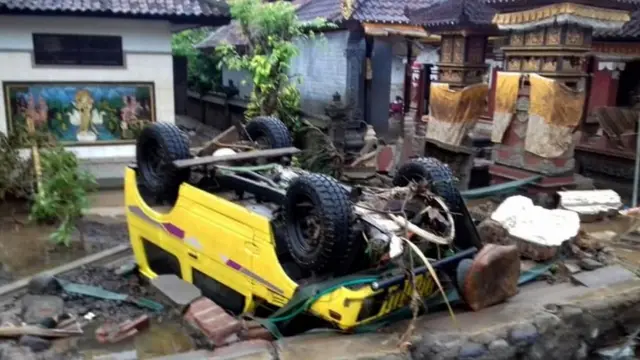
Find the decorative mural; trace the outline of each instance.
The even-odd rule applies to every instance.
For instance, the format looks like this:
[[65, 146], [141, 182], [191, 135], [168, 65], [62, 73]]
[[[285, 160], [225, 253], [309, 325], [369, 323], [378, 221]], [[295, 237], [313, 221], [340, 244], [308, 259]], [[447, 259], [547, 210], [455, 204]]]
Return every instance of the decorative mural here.
[[155, 121], [154, 87], [152, 83], [41, 83], [10, 83], [4, 82], [5, 105], [9, 129], [11, 132], [27, 130], [27, 117], [32, 120], [36, 129], [48, 132], [62, 143], [101, 143], [135, 139], [145, 125]]

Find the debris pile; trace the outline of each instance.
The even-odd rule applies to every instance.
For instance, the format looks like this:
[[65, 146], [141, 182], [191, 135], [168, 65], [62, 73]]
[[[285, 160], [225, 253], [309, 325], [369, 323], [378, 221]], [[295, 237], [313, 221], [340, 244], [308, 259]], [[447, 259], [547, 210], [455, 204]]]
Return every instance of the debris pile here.
[[533, 201], [527, 197], [518, 195], [509, 197], [497, 206], [490, 202], [484, 203], [470, 210], [476, 220], [480, 220], [477, 228], [483, 244], [513, 245], [518, 247], [520, 256], [535, 263], [528, 265], [523, 262], [523, 267], [534, 267], [536, 262], [550, 264], [548, 270], [555, 271], [556, 275], [553, 279], [566, 278], [573, 279], [573, 275], [583, 271], [591, 271], [619, 263], [612, 245], [622, 236], [617, 232], [610, 230], [588, 232], [582, 228], [582, 224], [601, 219], [627, 215], [620, 210], [622, 203], [619, 195], [611, 190], [590, 190], [588, 191], [563, 191], [558, 193], [557, 209], [548, 209], [534, 205]]

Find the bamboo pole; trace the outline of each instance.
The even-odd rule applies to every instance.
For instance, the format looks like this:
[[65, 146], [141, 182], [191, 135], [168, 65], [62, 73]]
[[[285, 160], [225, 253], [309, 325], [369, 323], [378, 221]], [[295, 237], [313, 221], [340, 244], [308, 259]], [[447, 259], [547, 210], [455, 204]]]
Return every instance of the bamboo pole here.
[[[40, 192], [42, 188], [42, 170], [41, 166], [40, 155], [37, 142], [35, 139], [32, 139], [31, 149], [34, 168], [36, 176], [37, 187], [37, 191]], [[33, 137], [36, 131], [35, 126], [31, 117], [27, 115], [26, 118], [27, 127], [29, 135]]]

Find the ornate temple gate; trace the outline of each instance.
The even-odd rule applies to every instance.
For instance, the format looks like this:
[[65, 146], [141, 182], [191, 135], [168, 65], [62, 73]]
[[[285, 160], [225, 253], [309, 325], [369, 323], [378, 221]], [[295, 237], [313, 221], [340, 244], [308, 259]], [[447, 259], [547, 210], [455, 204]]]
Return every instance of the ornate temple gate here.
[[496, 145], [493, 154], [495, 164], [491, 166], [492, 181], [496, 183], [525, 178], [539, 174], [544, 175], [543, 179], [533, 186], [535, 191], [552, 192], [564, 187], [575, 186], [574, 170], [575, 166], [574, 149], [580, 137], [579, 126], [586, 108], [586, 98], [587, 56], [591, 49], [592, 35], [594, 28], [616, 29], [630, 19], [628, 10], [630, 4], [617, 1], [589, 1], [590, 5], [575, 3], [545, 1], [546, 6], [536, 6], [524, 0], [484, 0], [490, 5], [499, 10], [492, 21], [502, 30], [508, 32], [509, 43], [504, 48], [506, 72], [498, 72], [493, 122], [492, 140]]
[[[421, 119], [426, 128], [423, 142], [418, 145], [420, 154], [435, 157], [448, 164], [459, 181], [458, 187], [464, 189], [468, 188], [470, 175], [476, 153], [472, 146], [469, 133], [475, 126], [480, 117], [486, 113], [488, 85], [483, 81], [487, 71], [485, 61], [488, 36], [497, 32], [491, 21], [494, 10], [478, 1], [458, 2], [442, 2], [428, 3], [423, 7], [418, 4], [415, 8], [407, 7], [406, 14], [412, 22], [421, 24], [427, 31], [441, 35], [440, 59], [437, 65], [437, 80], [431, 84], [429, 91], [429, 114]], [[473, 13], [469, 16], [461, 9], [467, 7], [466, 11]]]

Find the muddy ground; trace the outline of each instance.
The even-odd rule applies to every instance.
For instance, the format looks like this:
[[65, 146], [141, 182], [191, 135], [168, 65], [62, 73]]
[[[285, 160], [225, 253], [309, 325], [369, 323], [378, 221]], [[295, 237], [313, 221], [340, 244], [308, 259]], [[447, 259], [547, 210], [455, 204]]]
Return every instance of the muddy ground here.
[[[76, 283], [96, 286], [110, 291], [155, 301], [166, 306], [162, 312], [156, 312], [125, 302], [98, 299], [81, 295], [67, 293], [60, 289], [52, 289], [42, 292], [34, 292], [8, 300], [0, 308], [2, 322], [17, 325], [34, 318], [30, 314], [30, 298], [41, 302], [62, 299], [63, 307], [54, 309], [56, 313], [68, 314], [77, 319], [83, 330], [83, 335], [52, 341], [39, 339], [35, 346], [23, 338], [18, 338], [0, 341], [0, 360], [20, 358], [29, 359], [104, 359], [109, 354], [135, 354], [136, 358], [145, 359], [192, 350], [198, 343], [198, 339], [190, 336], [191, 332], [181, 323], [181, 319], [177, 311], [173, 310], [165, 300], [152, 291], [150, 286], [136, 274], [124, 275], [116, 275], [114, 271], [117, 266], [85, 266], [66, 274], [59, 276], [58, 279]], [[137, 335], [114, 344], [103, 344], [97, 341], [95, 331], [103, 324], [118, 324], [124, 321], [138, 318], [146, 314], [151, 320], [151, 326]], [[37, 349], [44, 343], [45, 350]]]
[[9, 212], [4, 208], [0, 213], [0, 286], [23, 277], [70, 262], [93, 253], [108, 249], [120, 244], [128, 242], [128, 238], [126, 225], [122, 219], [89, 216], [78, 224], [78, 230], [73, 234], [71, 245], [67, 247], [53, 244], [49, 239], [50, 235], [56, 228], [55, 226], [35, 224], [29, 221], [27, 214], [18, 207]]

